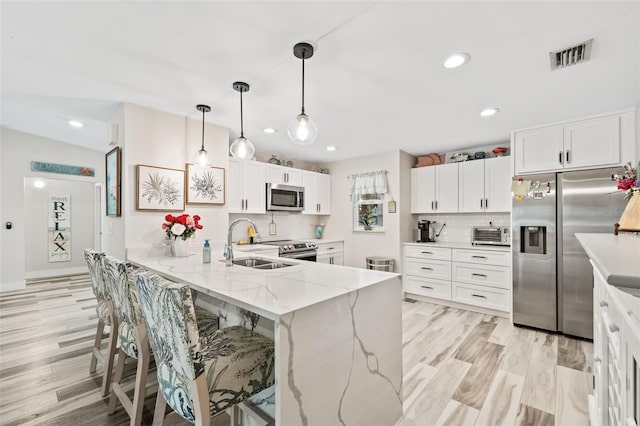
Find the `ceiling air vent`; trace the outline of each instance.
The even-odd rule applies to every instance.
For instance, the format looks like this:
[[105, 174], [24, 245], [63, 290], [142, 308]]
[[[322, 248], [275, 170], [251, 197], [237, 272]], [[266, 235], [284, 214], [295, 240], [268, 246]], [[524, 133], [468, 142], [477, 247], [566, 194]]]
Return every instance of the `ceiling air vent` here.
[[591, 39], [578, 45], [574, 46], [558, 51], [549, 53], [551, 66], [551, 70], [560, 69], [586, 61], [590, 59], [590, 56], [593, 39]]

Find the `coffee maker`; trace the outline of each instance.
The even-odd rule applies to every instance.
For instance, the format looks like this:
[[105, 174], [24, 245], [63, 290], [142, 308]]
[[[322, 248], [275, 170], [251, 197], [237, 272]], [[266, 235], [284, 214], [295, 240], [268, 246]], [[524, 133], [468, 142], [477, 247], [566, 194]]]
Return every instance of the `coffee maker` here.
[[426, 220], [418, 220], [417, 238], [417, 242], [435, 242], [435, 223], [437, 222]]

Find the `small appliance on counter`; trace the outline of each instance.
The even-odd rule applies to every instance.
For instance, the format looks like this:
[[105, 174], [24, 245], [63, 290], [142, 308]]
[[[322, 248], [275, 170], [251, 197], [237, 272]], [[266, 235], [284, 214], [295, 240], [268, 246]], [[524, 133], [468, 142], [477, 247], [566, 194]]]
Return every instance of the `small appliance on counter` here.
[[478, 227], [472, 227], [471, 240], [472, 245], [488, 245], [511, 246], [511, 233], [509, 227], [491, 226], [482, 226]]
[[418, 220], [418, 229], [415, 230], [415, 238], [416, 242], [435, 242], [437, 237], [439, 236], [446, 223], [441, 226], [440, 230], [436, 233], [435, 229], [436, 223], [435, 221], [423, 220]]

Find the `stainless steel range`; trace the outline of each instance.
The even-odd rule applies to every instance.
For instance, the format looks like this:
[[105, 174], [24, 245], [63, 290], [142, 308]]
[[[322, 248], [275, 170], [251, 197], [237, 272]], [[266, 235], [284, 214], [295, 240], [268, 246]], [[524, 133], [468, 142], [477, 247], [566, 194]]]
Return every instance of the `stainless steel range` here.
[[282, 257], [311, 261], [315, 262], [317, 259], [317, 244], [314, 242], [305, 242], [290, 240], [279, 240], [275, 241], [270, 241], [262, 242], [259, 244], [274, 245], [279, 247], [279, 256]]

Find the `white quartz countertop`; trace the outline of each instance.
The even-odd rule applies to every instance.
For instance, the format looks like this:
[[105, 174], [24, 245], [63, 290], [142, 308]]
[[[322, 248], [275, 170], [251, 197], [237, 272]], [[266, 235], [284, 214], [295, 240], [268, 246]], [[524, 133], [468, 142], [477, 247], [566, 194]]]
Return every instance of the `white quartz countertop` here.
[[506, 252], [511, 252], [511, 246], [483, 245], [473, 245], [470, 243], [464, 242], [406, 242], [402, 245], [409, 246], [428, 247], [437, 247], [457, 249], [465, 249], [482, 250], [486, 251], [488, 250]]
[[608, 283], [613, 286], [640, 290], [640, 237], [638, 236], [629, 234], [616, 236], [611, 234], [593, 233], [577, 233], [576, 237], [590, 258]]
[[[297, 264], [285, 268], [269, 270], [261, 270], [235, 265], [227, 268], [221, 251], [213, 251], [211, 264], [202, 264], [202, 257], [199, 253], [186, 257], [174, 257], [152, 254], [150, 250], [141, 248], [127, 250], [127, 260], [136, 265], [144, 267], [169, 279], [187, 283], [194, 289], [252, 311], [270, 319], [277, 320], [279, 316], [391, 279], [399, 277], [400, 274], [342, 266], [270, 257], [263, 258]], [[251, 256], [238, 251], [234, 254], [236, 259]]]

